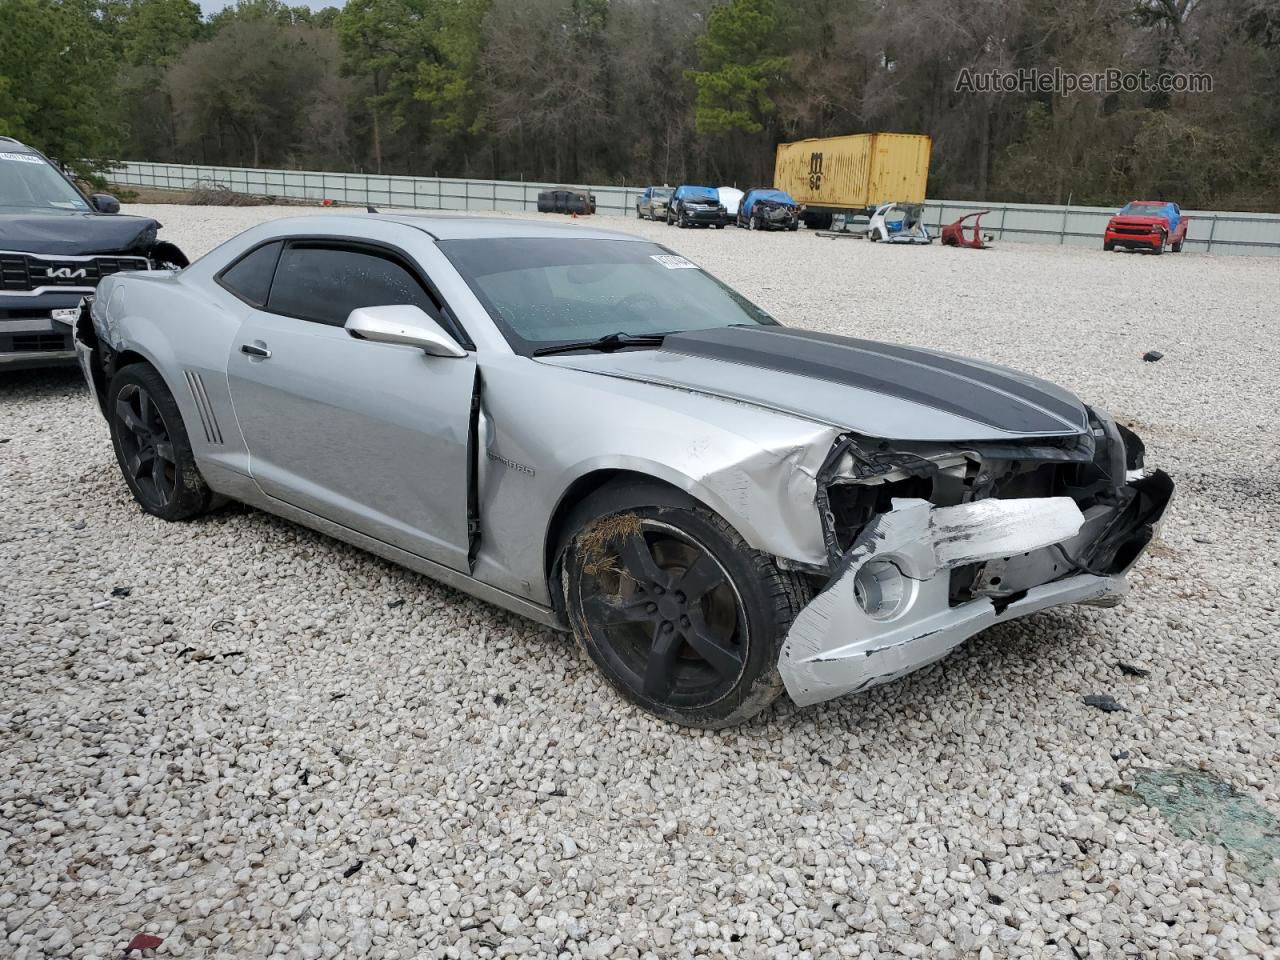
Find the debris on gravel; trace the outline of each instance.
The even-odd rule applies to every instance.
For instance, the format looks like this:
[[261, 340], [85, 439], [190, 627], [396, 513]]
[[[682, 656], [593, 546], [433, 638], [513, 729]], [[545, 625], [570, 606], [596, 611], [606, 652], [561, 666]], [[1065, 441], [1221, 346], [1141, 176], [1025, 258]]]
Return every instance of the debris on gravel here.
[[1145, 678], [1151, 676], [1151, 671], [1123, 661], [1118, 661], [1116, 665], [1124, 675], [1132, 677]]
[[1094, 694], [1083, 697], [1084, 704], [1108, 713], [1119, 712], [1127, 712], [1127, 708], [1120, 704], [1113, 696], [1105, 694]]
[[[824, 243], [809, 234], [677, 230], [656, 224], [593, 218], [580, 222], [641, 233], [698, 262], [789, 324], [970, 354], [1061, 382], [1144, 436], [1151, 462], [1172, 472], [1180, 488], [1161, 538], [1132, 572], [1132, 592], [1119, 609], [1065, 608], [992, 628], [933, 666], [892, 684], [801, 711], [785, 703], [744, 727], [713, 733], [673, 728], [633, 709], [606, 686], [570, 640], [327, 538], [234, 504], [194, 523], [168, 525], [137, 510], [118, 472], [105, 426], [74, 370], [0, 375], [0, 558], [0, 957], [118, 958], [137, 933], [161, 939], [157, 957], [436, 958], [1095, 958], [1274, 957], [1280, 954], [1280, 888], [1272, 830], [1280, 808], [1280, 440], [1280, 340], [1274, 336], [1275, 260], [1238, 257], [1109, 257], [1096, 250], [1006, 244], [979, 258], [946, 248]], [[164, 222], [164, 236], [197, 255], [259, 220], [322, 210], [168, 206], [137, 209]], [[1080, 709], [1081, 697], [1116, 684], [1118, 662], [1143, 664], [1161, 679], [1130, 675], [1123, 716]], [[1132, 364], [1151, 341], [1180, 346], [1177, 364]]]

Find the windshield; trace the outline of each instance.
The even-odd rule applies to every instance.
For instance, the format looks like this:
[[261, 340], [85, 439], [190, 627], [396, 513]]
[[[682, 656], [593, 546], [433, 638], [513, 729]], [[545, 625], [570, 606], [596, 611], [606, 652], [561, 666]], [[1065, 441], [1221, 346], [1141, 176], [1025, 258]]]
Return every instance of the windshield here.
[[670, 188], [653, 188], [652, 193], [652, 197], [655, 199], [669, 199], [674, 191]]
[[1160, 216], [1166, 213], [1166, 204], [1159, 204], [1129, 203], [1120, 212], [1121, 215], [1127, 214], [1145, 216]]
[[682, 195], [683, 200], [694, 202], [719, 203], [719, 192], [711, 188], [694, 187], [692, 188], [687, 188]]
[[84, 211], [89, 209], [88, 203], [67, 181], [64, 177], [41, 157], [31, 153], [0, 152], [0, 210], [27, 210], [43, 212], [67, 211]]
[[776, 325], [768, 314], [689, 261], [654, 243], [621, 240], [534, 238], [447, 240], [437, 244], [465, 279], [516, 351], [526, 354], [539, 347], [600, 337], [616, 333], [639, 336], [749, 324]]

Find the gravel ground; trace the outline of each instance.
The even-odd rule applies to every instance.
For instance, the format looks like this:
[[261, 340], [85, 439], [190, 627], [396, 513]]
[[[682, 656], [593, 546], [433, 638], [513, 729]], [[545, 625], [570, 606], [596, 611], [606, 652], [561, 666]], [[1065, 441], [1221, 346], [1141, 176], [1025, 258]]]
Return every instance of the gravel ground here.
[[[787, 703], [746, 727], [710, 735], [669, 727], [623, 705], [568, 640], [326, 538], [236, 506], [191, 524], [167, 526], [135, 509], [117, 472], [106, 431], [74, 373], [0, 375], [0, 657], [0, 955], [115, 957], [138, 931], [164, 938], [158, 956], [419, 957], [1280, 957], [1280, 712], [1277, 693], [1280, 352], [1274, 330], [1277, 260], [1187, 255], [1156, 257], [1008, 244], [986, 252], [896, 248], [796, 234], [696, 231], [617, 223], [670, 243], [793, 324], [942, 348], [1012, 364], [1063, 383], [1135, 426], [1181, 487], [1162, 541], [1137, 568], [1128, 604], [1115, 610], [1065, 609], [992, 629], [932, 668], [868, 693], [800, 711]], [[199, 254], [248, 224], [297, 209], [134, 208], [165, 221], [167, 237]], [[1090, 694], [1111, 693], [1129, 710], [1106, 714], [1081, 703]], [[1151, 671], [1129, 677], [1119, 660]]]

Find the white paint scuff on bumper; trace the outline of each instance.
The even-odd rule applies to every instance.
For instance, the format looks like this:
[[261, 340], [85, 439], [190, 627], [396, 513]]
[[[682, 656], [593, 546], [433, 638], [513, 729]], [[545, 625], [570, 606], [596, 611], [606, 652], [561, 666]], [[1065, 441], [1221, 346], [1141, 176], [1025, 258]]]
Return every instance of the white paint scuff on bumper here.
[[[991, 599], [983, 597], [952, 607], [949, 602], [950, 570], [961, 565], [1021, 555], [1074, 538], [1086, 520], [1074, 501], [1067, 497], [991, 500], [935, 509], [925, 500], [894, 499], [891, 510], [869, 525], [843, 559], [833, 580], [796, 618], [784, 644], [778, 665], [789, 694], [800, 705], [812, 704], [887, 682], [937, 660], [963, 641], [991, 625], [1061, 604], [1115, 602], [1126, 589], [1124, 578], [1081, 574], [1032, 587], [999, 610]], [[855, 583], [860, 569], [872, 561], [890, 562], [906, 578], [903, 604], [892, 616], [880, 619], [868, 615], [855, 597]]]

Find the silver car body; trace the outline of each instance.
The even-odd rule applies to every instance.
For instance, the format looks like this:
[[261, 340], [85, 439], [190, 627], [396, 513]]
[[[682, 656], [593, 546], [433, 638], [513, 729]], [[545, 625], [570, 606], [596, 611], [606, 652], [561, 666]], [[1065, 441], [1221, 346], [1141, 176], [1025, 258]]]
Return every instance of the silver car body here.
[[[751, 546], [826, 584], [792, 626], [779, 664], [790, 695], [805, 704], [889, 680], [934, 659], [989, 624], [1060, 603], [1115, 601], [1171, 490], [1156, 489], [1139, 523], [1123, 507], [1079, 509], [1070, 497], [1027, 497], [938, 506], [919, 498], [897, 497], [848, 545], [834, 542], [832, 491], [871, 489], [926, 470], [944, 484], [1012, 444], [1107, 444], [1117, 490], [1144, 481], [1124, 463], [1126, 442], [1110, 419], [1056, 387], [996, 367], [966, 362], [964, 380], [990, 375], [1027, 388], [1054, 412], [1024, 410], [1036, 427], [1010, 430], [939, 400], [751, 365], [752, 359], [709, 356], [696, 336], [677, 348], [527, 357], [515, 351], [437, 243], [452, 239], [534, 237], [646, 242], [623, 233], [527, 220], [337, 215], [279, 220], [251, 229], [179, 272], [122, 275], [104, 279], [76, 342], [90, 386], [101, 390], [103, 355], [142, 357], [160, 371], [179, 405], [199, 469], [213, 490], [328, 533], [547, 625], [566, 628], [553, 600], [558, 524], [581, 492], [621, 470], [676, 486], [725, 518]], [[223, 267], [268, 238], [356, 238], [392, 246], [417, 262], [472, 340], [460, 356], [432, 356], [410, 346], [355, 339], [346, 330], [266, 313], [229, 294], [214, 278]], [[858, 602], [860, 570], [890, 555], [909, 583], [891, 617], [868, 617]], [[1119, 529], [1121, 514], [1141, 544], [1106, 571], [1067, 570], [1067, 563]], [[964, 603], [947, 598], [953, 569], [981, 563], [985, 579]], [[912, 460], [869, 464], [867, 450], [882, 438]], [[901, 361], [907, 368], [960, 361], [920, 351]], [[782, 330], [768, 335], [800, 339], [810, 335]]]

